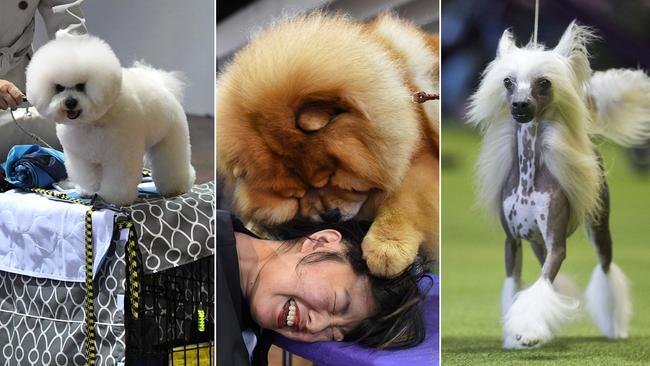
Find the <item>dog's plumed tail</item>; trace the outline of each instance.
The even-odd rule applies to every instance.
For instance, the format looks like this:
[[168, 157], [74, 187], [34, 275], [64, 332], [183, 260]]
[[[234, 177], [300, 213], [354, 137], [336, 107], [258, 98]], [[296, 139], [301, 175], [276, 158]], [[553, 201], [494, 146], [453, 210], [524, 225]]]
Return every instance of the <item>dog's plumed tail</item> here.
[[590, 81], [587, 91], [589, 106], [592, 114], [593, 126], [592, 134], [601, 136], [623, 146], [627, 146], [640, 144], [650, 138], [650, 78], [642, 70], [620, 69], [613, 69], [603, 72], [595, 72]]
[[628, 280], [620, 268], [612, 262], [607, 273], [605, 273], [600, 265], [595, 268], [585, 294], [587, 307], [594, 321], [604, 335], [610, 338], [627, 338], [628, 334], [629, 321], [632, 313], [632, 304], [630, 298], [630, 294]]
[[173, 72], [156, 69], [141, 61], [136, 61], [133, 66], [133, 67], [138, 69], [144, 73], [150, 78], [162, 85], [171, 92], [175, 99], [182, 103], [182, 101], [186, 84], [180, 72]]

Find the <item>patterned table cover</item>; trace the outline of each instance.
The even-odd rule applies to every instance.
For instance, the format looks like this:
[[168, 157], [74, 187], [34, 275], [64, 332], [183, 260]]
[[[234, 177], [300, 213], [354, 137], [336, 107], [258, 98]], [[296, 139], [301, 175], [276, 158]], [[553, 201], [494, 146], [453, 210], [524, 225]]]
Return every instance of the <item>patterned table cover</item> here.
[[[84, 365], [84, 329], [85, 311], [84, 307], [85, 285], [80, 283], [42, 279], [0, 271], [0, 365]], [[143, 200], [131, 206], [132, 218], [139, 237], [139, 247], [145, 273], [154, 273], [199, 260], [214, 254], [214, 181], [196, 186], [188, 193], [171, 199], [159, 198]], [[95, 300], [96, 324], [97, 365], [116, 366], [123, 365], [126, 351], [124, 306], [126, 302], [125, 279], [125, 255], [126, 236], [123, 231], [114, 237], [105, 261], [96, 278], [96, 296]]]
[[145, 199], [131, 206], [131, 216], [139, 236], [139, 243], [143, 258], [145, 273], [153, 273], [198, 260], [207, 256], [214, 254], [215, 244], [215, 220], [214, 216], [215, 190], [214, 181], [194, 186], [191, 191], [183, 195], [169, 199], [161, 198]]
[[[4, 366], [25, 365], [85, 365], [84, 349], [85, 339], [84, 333], [85, 311], [84, 303], [85, 287], [83, 283], [43, 279], [0, 271], [0, 354]], [[125, 358], [125, 334], [123, 304], [125, 293], [125, 263], [124, 256], [125, 240], [115, 239], [103, 265], [95, 280], [98, 285], [95, 301], [96, 327], [97, 365], [116, 365]]]

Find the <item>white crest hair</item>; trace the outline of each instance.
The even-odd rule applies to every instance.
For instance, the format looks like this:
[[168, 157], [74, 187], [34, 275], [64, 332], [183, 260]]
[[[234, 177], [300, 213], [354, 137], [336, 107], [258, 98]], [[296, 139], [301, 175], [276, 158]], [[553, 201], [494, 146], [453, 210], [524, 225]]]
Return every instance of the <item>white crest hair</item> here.
[[540, 46], [531, 44], [519, 49], [515, 44], [510, 31], [506, 30], [500, 40], [496, 57], [485, 70], [478, 90], [471, 96], [468, 114], [469, 123], [480, 128], [485, 134], [477, 163], [478, 183], [478, 203], [495, 212], [500, 212], [502, 188], [515, 158], [515, 133], [517, 124], [510, 115], [502, 80], [514, 69], [529, 69], [533, 72], [544, 70], [553, 83], [553, 100], [543, 118], [544, 127], [541, 157], [566, 194], [571, 206], [570, 224], [571, 228], [585, 218], [590, 219], [596, 215], [599, 205], [599, 191], [602, 179], [597, 156], [588, 134], [590, 117], [585, 101], [584, 90], [591, 74], [586, 45], [594, 36], [589, 28], [571, 22], [555, 49], [547, 50]]

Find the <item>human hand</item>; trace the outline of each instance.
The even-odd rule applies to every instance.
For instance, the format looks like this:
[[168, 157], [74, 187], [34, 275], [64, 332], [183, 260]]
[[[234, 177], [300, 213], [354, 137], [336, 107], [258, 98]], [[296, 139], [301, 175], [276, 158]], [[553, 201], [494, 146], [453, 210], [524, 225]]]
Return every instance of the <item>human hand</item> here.
[[5, 80], [0, 79], [0, 109], [4, 110], [10, 108], [15, 108], [20, 105], [23, 101], [23, 94], [12, 82]]

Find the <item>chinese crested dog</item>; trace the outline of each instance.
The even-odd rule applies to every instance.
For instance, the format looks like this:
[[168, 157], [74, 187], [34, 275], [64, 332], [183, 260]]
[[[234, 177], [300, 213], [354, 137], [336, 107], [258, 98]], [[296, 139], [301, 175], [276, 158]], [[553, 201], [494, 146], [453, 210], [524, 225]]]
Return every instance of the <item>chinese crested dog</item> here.
[[[510, 32], [505, 31], [499, 42], [497, 55], [484, 72], [479, 88], [471, 97], [468, 115], [469, 122], [483, 129], [484, 137], [478, 162], [478, 197], [480, 202], [499, 215], [506, 236], [505, 247], [506, 277], [502, 292], [503, 348], [524, 348], [537, 347], [550, 340], [561, 325], [571, 320], [579, 309], [579, 300], [559, 292], [556, 277], [566, 254], [566, 239], [583, 223], [598, 255], [599, 263], [594, 270], [586, 292], [587, 307], [602, 333], [609, 338], [627, 338], [631, 306], [627, 280], [620, 268], [612, 262], [612, 242], [609, 229], [609, 195], [600, 155], [592, 139], [603, 138], [624, 146], [644, 142], [650, 135], [650, 78], [640, 70], [611, 69], [604, 72], [592, 72], [589, 64], [587, 46], [595, 37], [589, 28], [571, 22], [555, 48], [551, 49], [532, 43], [524, 47], [517, 47]], [[521, 289], [521, 240], [528, 240], [542, 267], [539, 279], [528, 288]]]

